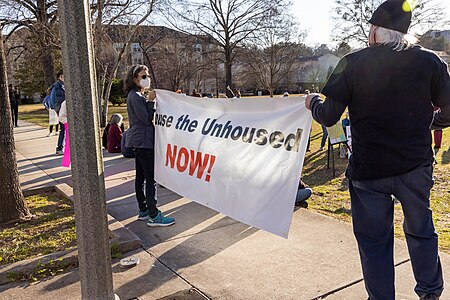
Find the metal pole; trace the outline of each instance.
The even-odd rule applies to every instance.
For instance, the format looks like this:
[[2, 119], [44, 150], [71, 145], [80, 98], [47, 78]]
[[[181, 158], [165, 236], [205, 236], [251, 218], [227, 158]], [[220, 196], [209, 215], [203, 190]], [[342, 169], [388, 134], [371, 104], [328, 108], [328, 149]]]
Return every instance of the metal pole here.
[[73, 185], [75, 204], [75, 214], [79, 259], [82, 299], [97, 299], [105, 300], [114, 299], [109, 240], [107, 222], [104, 174], [99, 129], [99, 114], [91, 26], [91, 20], [88, 0], [58, 0], [58, 9], [59, 13], [66, 95], [66, 100], [68, 115]]

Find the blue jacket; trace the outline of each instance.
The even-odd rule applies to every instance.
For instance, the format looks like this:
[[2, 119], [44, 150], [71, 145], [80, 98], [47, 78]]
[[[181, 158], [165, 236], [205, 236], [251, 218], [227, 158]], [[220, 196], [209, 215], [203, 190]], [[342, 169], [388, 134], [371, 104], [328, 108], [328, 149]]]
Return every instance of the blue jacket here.
[[147, 102], [145, 97], [139, 92], [134, 89], [129, 92], [127, 99], [127, 107], [129, 122], [129, 127], [127, 134], [125, 145], [129, 148], [139, 148], [154, 149], [154, 141], [155, 129], [153, 123], [154, 107], [154, 102]]
[[52, 89], [54, 89], [56, 94], [55, 101], [55, 111], [59, 114], [62, 102], [65, 101], [65, 90], [64, 83], [61, 81], [59, 80], [53, 84]]

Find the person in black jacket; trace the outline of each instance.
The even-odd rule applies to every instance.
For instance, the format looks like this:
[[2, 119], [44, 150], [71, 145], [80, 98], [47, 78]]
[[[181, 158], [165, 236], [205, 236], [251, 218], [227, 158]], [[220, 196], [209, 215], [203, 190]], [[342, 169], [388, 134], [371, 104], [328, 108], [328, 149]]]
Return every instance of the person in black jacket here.
[[[154, 166], [154, 143], [155, 129], [153, 124], [154, 108], [154, 102], [156, 95], [154, 91], [150, 92], [148, 98], [143, 93], [150, 88], [150, 77], [147, 66], [142, 65], [136, 65], [129, 69], [125, 83], [125, 87], [128, 94], [127, 99], [127, 107], [129, 122], [129, 126], [125, 143], [126, 147], [134, 149], [135, 155], [136, 176], [135, 185], [136, 196], [139, 207], [138, 220], [148, 220], [147, 225], [151, 227], [160, 226], [171, 226], [175, 221], [173, 218], [167, 217], [156, 207], [157, 201], [155, 195]], [[145, 193], [142, 189], [145, 181]]]
[[[442, 268], [438, 253], [438, 236], [434, 228], [430, 203], [430, 191], [433, 185], [433, 158], [431, 130], [450, 126], [450, 75], [446, 63], [433, 52], [410, 43], [406, 35], [411, 21], [411, 6], [404, 0], [387, 0], [380, 5], [370, 18], [369, 47], [347, 55], [341, 59], [322, 91], [326, 98], [324, 103], [317, 94], [308, 95], [304, 105], [312, 111], [314, 119], [325, 126], [331, 126], [337, 122], [347, 107], [352, 124], [352, 153], [346, 173], [349, 180], [354, 235], [358, 243], [366, 289], [371, 300], [384, 299], [395, 299], [393, 250], [394, 238], [393, 230], [394, 196], [402, 205], [404, 216], [404, 230], [416, 283], [415, 292], [422, 299], [439, 299], [443, 289]], [[439, 112], [433, 113], [433, 105], [442, 108]]]
[[20, 99], [20, 95], [18, 90], [17, 87], [12, 86], [12, 84], [9, 84], [9, 95], [11, 108], [12, 116], [12, 122], [14, 127], [18, 127], [18, 107]]
[[[57, 74], [57, 80], [53, 85], [51, 88], [51, 93], [55, 93], [55, 110], [59, 117], [59, 113], [61, 108], [62, 103], [66, 100], [65, 96], [64, 75], [62, 70], [60, 70]], [[58, 139], [56, 151], [56, 155], [63, 155], [63, 151], [65, 136], [65, 125], [59, 121], [60, 131]]]

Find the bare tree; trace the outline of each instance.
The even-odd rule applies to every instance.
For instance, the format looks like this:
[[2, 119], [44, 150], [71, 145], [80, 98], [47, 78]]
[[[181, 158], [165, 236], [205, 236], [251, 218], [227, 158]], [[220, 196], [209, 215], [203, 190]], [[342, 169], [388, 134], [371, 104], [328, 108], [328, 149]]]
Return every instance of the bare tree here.
[[48, 87], [55, 81], [54, 74], [54, 64], [53, 49], [60, 49], [58, 31], [56, 27], [57, 17], [57, 1], [51, 0], [2, 0], [0, 3], [0, 20], [4, 25], [8, 27], [8, 35], [4, 37], [7, 39], [17, 30], [21, 28], [26, 27], [32, 35], [40, 50], [39, 56], [44, 72], [45, 83]]
[[[232, 66], [235, 56], [237, 47], [257, 33], [264, 31], [267, 27], [266, 22], [269, 16], [283, 9], [288, 9], [290, 5], [290, 1], [286, 0], [201, 0], [197, 1], [189, 0], [171, 0], [165, 13], [171, 25], [188, 33], [203, 34], [207, 36], [211, 36], [216, 39], [223, 51], [225, 66], [225, 86], [232, 86]], [[186, 30], [186, 23], [191, 27]], [[231, 92], [227, 91], [228, 95], [231, 96]]]
[[31, 215], [25, 203], [20, 185], [16, 158], [10, 105], [8, 91], [8, 86], [6, 74], [6, 62], [3, 45], [2, 25], [0, 28], [0, 153], [3, 153], [0, 156], [0, 223], [30, 219]]
[[[146, 22], [153, 11], [158, 0], [125, 0], [109, 1], [99, 0], [91, 5], [94, 11], [93, 17], [94, 29], [95, 48], [97, 76], [99, 84], [98, 88], [99, 100], [102, 108], [100, 116], [100, 123], [102, 127], [106, 127], [108, 110], [108, 102], [111, 91], [113, 80], [117, 75], [120, 64], [127, 53], [126, 51], [135, 37], [140, 25]], [[124, 37], [121, 48], [115, 49], [119, 51], [109, 51], [107, 54], [115, 56], [112, 60], [104, 55], [105, 27], [112, 25], [120, 25], [124, 25], [115, 28], [122, 31], [120, 35]]]
[[[334, 40], [347, 42], [355, 46], [363, 46], [368, 44], [368, 36], [370, 25], [368, 22], [375, 10], [384, 0], [335, 0], [335, 7], [333, 19], [336, 24], [333, 34]], [[443, 8], [437, 0], [424, 0], [420, 1], [410, 1], [413, 10], [413, 14], [411, 28], [415, 30], [425, 31], [441, 23], [446, 22], [443, 18], [435, 16], [440, 16]]]
[[256, 35], [253, 47], [249, 48], [244, 51], [244, 64], [255, 73], [263, 87], [269, 91], [270, 97], [273, 97], [274, 92], [282, 82], [287, 82], [293, 63], [300, 54], [299, 49], [292, 41], [296, 42], [307, 34], [300, 31], [298, 25], [289, 13], [276, 13], [269, 16], [267, 20], [267, 28], [263, 33]]

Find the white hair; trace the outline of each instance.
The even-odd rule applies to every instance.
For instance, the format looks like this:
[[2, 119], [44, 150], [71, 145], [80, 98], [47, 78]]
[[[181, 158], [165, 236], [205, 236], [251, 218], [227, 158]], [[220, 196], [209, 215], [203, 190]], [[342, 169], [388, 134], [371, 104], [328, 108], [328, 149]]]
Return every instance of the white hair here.
[[116, 114], [112, 115], [110, 122], [111, 124], [115, 124], [119, 126], [121, 126], [123, 119], [122, 115], [120, 114]]
[[386, 45], [392, 47], [392, 49], [396, 51], [400, 51], [408, 49], [412, 47], [417, 41], [417, 40], [414, 36], [397, 31], [389, 29], [382, 27], [377, 27], [373, 30], [375, 30], [375, 36], [376, 44]]

